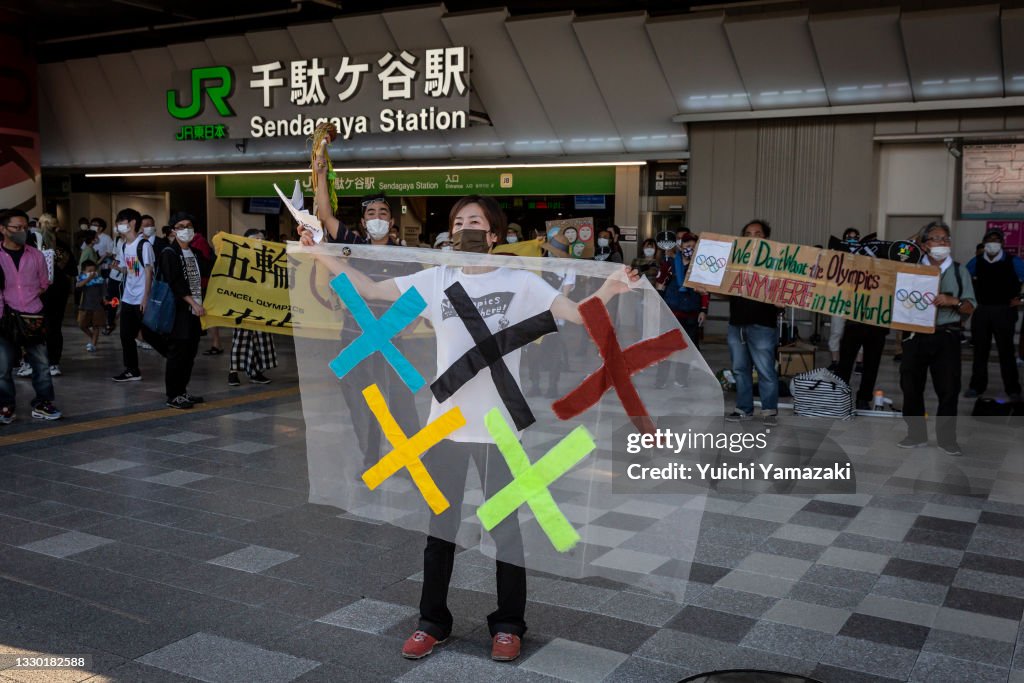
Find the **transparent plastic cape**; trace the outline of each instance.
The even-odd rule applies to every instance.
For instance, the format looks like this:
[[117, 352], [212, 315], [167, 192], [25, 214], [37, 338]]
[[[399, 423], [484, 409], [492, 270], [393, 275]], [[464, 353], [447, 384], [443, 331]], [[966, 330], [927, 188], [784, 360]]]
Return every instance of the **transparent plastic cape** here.
[[722, 388], [659, 294], [644, 278], [629, 285], [622, 265], [566, 259], [483, 255], [397, 247], [289, 244], [288, 255], [293, 264], [315, 258], [318, 268], [341, 269], [330, 290], [316, 294], [337, 302], [339, 329], [334, 342], [303, 336], [303, 310], [292, 310], [307, 444], [311, 502], [335, 506], [355, 516], [421, 531], [532, 569], [569, 577], [599, 576], [669, 592], [683, 588], [700, 529], [706, 491], [652, 495], [612, 491], [614, 433], [651, 431], [661, 419], [720, 417], [723, 413]]

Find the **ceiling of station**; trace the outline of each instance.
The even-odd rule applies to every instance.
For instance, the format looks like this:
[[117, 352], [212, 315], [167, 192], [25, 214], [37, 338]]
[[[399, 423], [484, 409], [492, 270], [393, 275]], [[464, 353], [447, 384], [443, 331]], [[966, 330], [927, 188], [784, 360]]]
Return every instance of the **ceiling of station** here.
[[[247, 151], [206, 157], [172, 145], [155, 153], [146, 122], [163, 115], [163, 93], [147, 85], [146, 75], [222, 63], [253, 63], [314, 57], [327, 44], [338, 55], [360, 55], [391, 50], [464, 45], [471, 49], [472, 108], [491, 121], [465, 130], [364, 136], [338, 152], [343, 160], [525, 159], [579, 157], [658, 157], [687, 151], [686, 127], [671, 120], [678, 114], [761, 111], [854, 104], [894, 105], [919, 101], [1002, 97], [1024, 94], [1024, 39], [1024, 10], [989, 4], [916, 11], [891, 7], [835, 12], [767, 7], [758, 12], [706, 11], [654, 16], [648, 11], [580, 15], [571, 11], [513, 14], [506, 8], [459, 12], [450, 3], [328, 18], [312, 23], [258, 29], [173, 44], [47, 63], [40, 65], [44, 165], [65, 167], [136, 166], [147, 161], [169, 165], [290, 161], [304, 156], [283, 140], [266, 140]], [[187, 14], [190, 2], [173, 4]]]

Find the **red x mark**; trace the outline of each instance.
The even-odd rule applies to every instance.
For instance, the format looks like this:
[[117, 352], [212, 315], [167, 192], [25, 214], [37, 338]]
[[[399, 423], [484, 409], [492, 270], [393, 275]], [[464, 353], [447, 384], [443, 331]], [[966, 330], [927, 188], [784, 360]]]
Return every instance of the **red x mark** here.
[[579, 309], [585, 328], [595, 343], [604, 362], [602, 366], [589, 376], [576, 388], [552, 404], [553, 411], [561, 420], [567, 420], [584, 412], [597, 403], [610, 387], [614, 388], [624, 409], [639, 431], [653, 433], [655, 425], [631, 380], [632, 375], [665, 359], [677, 351], [687, 348], [682, 331], [677, 328], [656, 337], [639, 342], [622, 350], [616, 337], [613, 324], [606, 308], [600, 299], [593, 297], [580, 304]]

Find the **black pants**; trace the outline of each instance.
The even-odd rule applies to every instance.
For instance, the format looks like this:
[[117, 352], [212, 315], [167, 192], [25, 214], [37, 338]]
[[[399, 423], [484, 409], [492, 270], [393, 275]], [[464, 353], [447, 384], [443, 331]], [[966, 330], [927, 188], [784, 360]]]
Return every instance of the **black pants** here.
[[1013, 338], [1017, 315], [1017, 309], [1008, 305], [979, 305], [973, 314], [971, 321], [974, 355], [971, 380], [969, 386], [980, 394], [985, 392], [988, 386], [988, 361], [993, 337], [995, 338], [1004, 390], [1010, 395], [1021, 393], [1021, 386], [1017, 371]]
[[126, 370], [138, 374], [139, 370], [138, 350], [135, 339], [141, 330], [143, 339], [152, 346], [159, 354], [167, 356], [167, 338], [156, 333], [142, 325], [143, 314], [139, 305], [121, 303], [121, 318], [120, 337], [124, 365]]
[[863, 347], [863, 372], [856, 396], [857, 402], [867, 402], [872, 399], [885, 344], [888, 328], [880, 327], [847, 320], [845, 324], [840, 346], [837, 375], [849, 384], [858, 353]]
[[[671, 366], [675, 366], [675, 381], [681, 385], [685, 385], [689, 374], [689, 366], [684, 363], [672, 363], [667, 361], [663, 361], [657, 365], [656, 378], [656, 386], [664, 386], [667, 382], [669, 371]], [[700, 327], [697, 318], [676, 318], [696, 348], [699, 349], [700, 331]]]
[[[448, 539], [455, 539], [462, 517], [462, 505], [469, 462], [473, 461], [484, 482], [484, 497], [488, 498], [511, 481], [510, 470], [495, 445], [446, 441], [441, 442], [427, 453], [424, 460], [437, 484], [451, 505], [442, 514], [431, 517], [429, 534], [424, 554], [424, 580], [420, 604], [420, 629], [439, 639], [446, 638], [452, 629], [453, 617], [447, 606], [447, 596], [454, 563], [456, 544]], [[512, 513], [490, 532], [497, 548], [496, 576], [497, 590], [497, 609], [487, 616], [491, 636], [501, 632], [522, 636], [525, 632], [526, 575], [522, 542], [517, 513]]]
[[51, 365], [58, 365], [61, 361], [64, 342], [62, 330], [62, 326], [67, 302], [70, 292], [70, 288], [65, 275], [57, 273], [55, 282], [42, 295], [44, 324], [46, 328], [46, 336], [47, 356]]
[[903, 414], [908, 427], [908, 436], [917, 441], [927, 441], [924, 392], [929, 372], [938, 398], [936, 437], [939, 444], [953, 444], [956, 440], [956, 417], [961, 383], [960, 342], [959, 329], [940, 329], [932, 334], [915, 333], [902, 341], [902, 360], [900, 368], [900, 384], [904, 395]]
[[168, 401], [186, 393], [193, 369], [194, 361], [198, 352], [201, 329], [198, 318], [190, 315], [189, 337], [170, 338], [167, 348], [167, 358], [165, 376], [165, 384]]

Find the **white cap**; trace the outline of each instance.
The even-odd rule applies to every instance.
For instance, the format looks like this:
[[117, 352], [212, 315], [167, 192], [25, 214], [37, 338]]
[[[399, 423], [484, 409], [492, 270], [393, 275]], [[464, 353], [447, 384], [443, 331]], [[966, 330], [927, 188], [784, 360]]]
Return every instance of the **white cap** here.
[[438, 247], [442, 242], [451, 241], [449, 232], [445, 231], [437, 235], [433, 246]]

